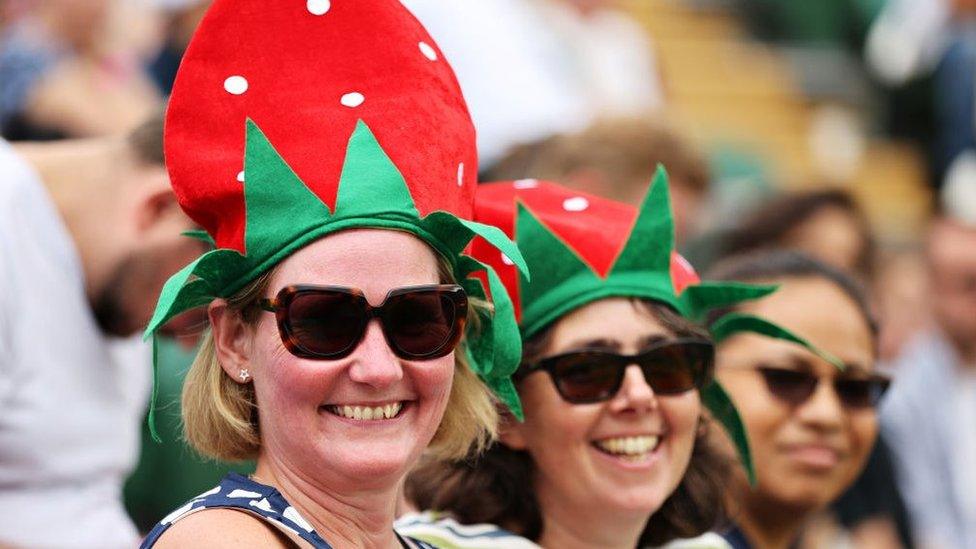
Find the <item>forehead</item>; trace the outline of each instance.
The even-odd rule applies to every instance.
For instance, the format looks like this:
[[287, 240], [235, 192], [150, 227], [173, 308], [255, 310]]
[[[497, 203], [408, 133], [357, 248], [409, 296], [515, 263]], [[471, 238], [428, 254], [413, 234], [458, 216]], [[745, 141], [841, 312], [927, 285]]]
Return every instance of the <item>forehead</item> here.
[[437, 255], [427, 244], [412, 234], [400, 231], [377, 229], [354, 229], [331, 234], [303, 248], [282, 262], [271, 282], [272, 293], [287, 285], [300, 284], [335, 285], [362, 289], [371, 303], [379, 303], [390, 289], [406, 286], [439, 283]]
[[[746, 304], [741, 308], [742, 312], [759, 316], [775, 323], [810, 341], [814, 346], [834, 354], [846, 363], [862, 365], [868, 369], [873, 366], [874, 344], [869, 325], [855, 302], [833, 283], [819, 278], [786, 278], [770, 281], [781, 285], [779, 289], [769, 296]], [[786, 351], [800, 351], [798, 345], [762, 337], [764, 341], [763, 347], [768, 350], [776, 348]], [[748, 336], [750, 341], [759, 336]], [[752, 348], [759, 348], [756, 341]]]
[[623, 348], [631, 348], [639, 345], [651, 336], [663, 336], [672, 335], [668, 329], [657, 319], [645, 305], [627, 298], [614, 297], [592, 302], [570, 312], [559, 319], [553, 327], [551, 350], [559, 351], [592, 341], [612, 342]]

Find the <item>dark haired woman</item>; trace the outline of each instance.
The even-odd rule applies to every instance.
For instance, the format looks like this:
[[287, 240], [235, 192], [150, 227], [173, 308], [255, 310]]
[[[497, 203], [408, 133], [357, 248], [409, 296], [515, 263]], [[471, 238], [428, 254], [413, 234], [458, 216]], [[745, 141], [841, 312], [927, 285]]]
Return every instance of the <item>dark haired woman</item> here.
[[736, 404], [747, 431], [758, 480], [752, 487], [744, 476], [736, 475], [727, 498], [735, 527], [724, 536], [736, 549], [756, 547], [779, 549], [791, 547], [800, 536], [807, 521], [837, 498], [857, 478], [874, 444], [878, 430], [877, 405], [890, 381], [875, 371], [877, 328], [862, 291], [847, 274], [795, 252], [770, 252], [736, 259], [720, 267], [714, 277], [723, 280], [779, 285], [779, 290], [770, 296], [735, 306], [735, 312], [762, 316], [803, 337], [844, 364], [842, 369], [806, 349], [754, 334], [737, 334], [722, 341], [716, 352], [716, 376]]
[[[525, 422], [508, 421], [501, 429], [500, 442], [479, 459], [450, 466], [434, 464], [419, 469], [408, 480], [407, 495], [421, 508], [445, 511], [462, 524], [494, 524], [543, 547], [631, 548], [701, 535], [714, 527], [722, 513], [723, 480], [728, 463], [704, 443], [708, 424], [702, 414], [712, 367], [712, 344], [707, 332], [693, 322], [721, 293], [723, 305], [769, 291], [746, 286], [701, 284], [686, 262], [674, 253], [666, 179], [661, 171], [639, 213], [630, 207], [532, 180], [481, 186], [476, 202], [476, 219], [498, 226], [516, 239], [532, 271], [531, 281], [519, 277], [505, 257], [475, 242], [474, 257], [495, 266], [517, 304], [524, 344], [523, 364], [516, 374], [518, 392], [524, 407]], [[452, 522], [432, 525], [412, 516], [406, 531], [432, 542], [468, 547], [526, 547], [488, 527], [467, 528]]]
[[873, 237], [866, 217], [850, 194], [838, 189], [821, 190], [787, 193], [773, 198], [762, 204], [726, 235], [720, 251], [722, 258], [759, 250], [788, 249], [799, 251], [835, 267], [855, 274], [863, 280], [868, 281], [873, 273], [874, 253]]

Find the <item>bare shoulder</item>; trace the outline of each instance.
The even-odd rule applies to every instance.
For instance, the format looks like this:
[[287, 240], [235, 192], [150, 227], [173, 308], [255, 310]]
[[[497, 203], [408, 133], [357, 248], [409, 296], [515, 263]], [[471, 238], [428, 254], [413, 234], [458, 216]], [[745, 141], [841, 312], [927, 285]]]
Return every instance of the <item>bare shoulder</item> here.
[[154, 549], [164, 549], [192, 547], [206, 547], [215, 549], [249, 547], [290, 548], [296, 546], [286, 536], [272, 525], [248, 513], [232, 509], [214, 508], [190, 514], [175, 523], [157, 540]]

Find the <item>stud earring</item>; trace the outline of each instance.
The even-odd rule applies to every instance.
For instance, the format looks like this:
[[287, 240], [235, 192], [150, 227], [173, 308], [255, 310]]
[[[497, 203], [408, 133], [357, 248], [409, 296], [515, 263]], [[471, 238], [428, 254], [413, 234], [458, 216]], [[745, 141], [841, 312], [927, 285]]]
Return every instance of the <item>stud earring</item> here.
[[251, 376], [248, 370], [246, 369], [241, 369], [239, 374], [239, 378], [240, 378], [242, 382], [247, 382]]

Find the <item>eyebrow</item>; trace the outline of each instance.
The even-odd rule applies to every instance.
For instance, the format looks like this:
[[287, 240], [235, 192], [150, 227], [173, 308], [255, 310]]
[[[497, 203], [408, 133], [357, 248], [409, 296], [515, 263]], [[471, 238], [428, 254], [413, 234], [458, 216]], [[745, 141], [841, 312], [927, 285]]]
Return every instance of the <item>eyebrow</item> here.
[[[786, 367], [795, 369], [799, 371], [809, 372], [813, 372], [813, 367], [809, 358], [800, 354], [789, 353], [791, 354], [781, 360], [762, 360], [764, 366], [773, 367]], [[838, 373], [842, 375], [854, 374], [860, 376], [869, 376], [873, 373], [871, 369], [858, 362], [844, 362], [845, 370]]]
[[844, 362], [845, 368], [843, 374], [855, 374], [863, 376], [869, 376], [873, 374], [872, 370], [860, 363], [854, 362]]
[[645, 337], [641, 339], [639, 347], [641, 349], [645, 349], [653, 346], [673, 338], [668, 336], [664, 334], [653, 334]]
[[567, 347], [568, 349], [583, 350], [619, 350], [621, 346], [619, 342], [608, 338], [593, 338], [595, 339], [590, 339], [575, 341], [571, 342]]
[[[610, 350], [619, 352], [623, 346], [620, 341], [608, 338], [596, 338], [592, 339], [575, 341], [568, 345], [568, 348], [579, 350]], [[652, 334], [642, 338], [639, 342], [638, 349], [642, 350], [653, 346], [661, 342], [672, 338], [665, 334]]]

